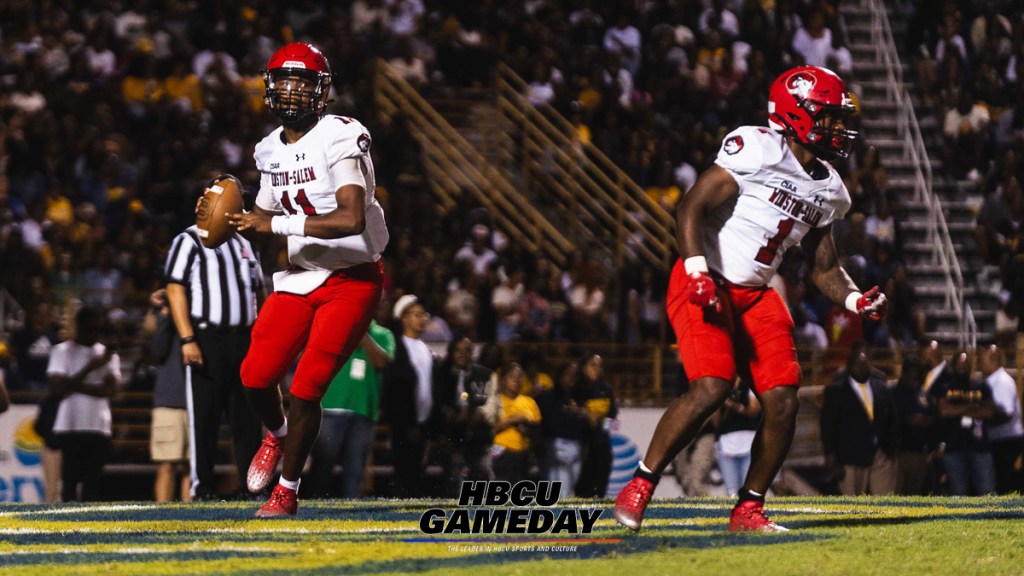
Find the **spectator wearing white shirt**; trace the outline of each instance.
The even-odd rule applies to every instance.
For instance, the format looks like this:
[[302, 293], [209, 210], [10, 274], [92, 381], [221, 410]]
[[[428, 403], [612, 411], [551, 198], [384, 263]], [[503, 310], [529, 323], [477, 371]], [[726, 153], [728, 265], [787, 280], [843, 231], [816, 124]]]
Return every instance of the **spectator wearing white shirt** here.
[[561, 80], [561, 73], [553, 70], [546, 64], [542, 62], [537, 62], [534, 67], [534, 73], [533, 78], [528, 87], [527, 99], [532, 105], [536, 106], [545, 103], [550, 103], [556, 98], [556, 93], [555, 82]]
[[109, 400], [121, 382], [120, 359], [113, 347], [99, 342], [105, 320], [101, 310], [87, 306], [79, 310], [75, 318], [75, 337], [54, 347], [47, 368], [52, 393], [61, 398], [53, 428], [53, 432], [62, 451], [62, 496], [64, 501], [90, 501], [98, 498], [100, 473], [109, 453], [112, 418]]
[[[865, 219], [865, 233], [872, 238], [875, 243], [883, 243], [893, 246], [897, 246], [897, 228], [890, 201], [886, 195], [882, 193], [877, 200], [875, 211]], [[898, 246], [896, 251], [899, 252]]]
[[428, 75], [425, 61], [416, 54], [410, 38], [406, 37], [401, 37], [398, 42], [398, 55], [390, 60], [389, 63], [397, 74], [417, 89], [423, 88], [428, 82]]
[[702, 34], [713, 28], [717, 28], [732, 41], [740, 36], [740, 30], [739, 21], [735, 13], [728, 9], [724, 0], [713, 0], [712, 5], [705, 9], [698, 18], [698, 28]]
[[474, 275], [479, 279], [486, 278], [488, 270], [495, 262], [498, 257], [496, 252], [486, 245], [490, 231], [486, 225], [476, 223], [471, 230], [471, 240], [462, 247], [456, 254], [454, 260], [456, 264], [466, 261], [472, 265]]
[[524, 274], [522, 268], [509, 268], [505, 273], [503, 281], [492, 292], [491, 304], [497, 317], [496, 341], [502, 343], [517, 340], [521, 337], [519, 333], [522, 321], [521, 312], [525, 290], [523, 283]]
[[405, 294], [397, 300], [393, 309], [393, 317], [399, 324], [395, 331], [396, 349], [392, 362], [384, 369], [381, 402], [382, 420], [387, 423], [391, 437], [392, 460], [395, 467], [393, 487], [397, 497], [423, 496], [423, 462], [433, 405], [434, 358], [430, 349], [422, 339], [431, 317], [415, 295]]
[[1024, 475], [1020, 466], [1020, 460], [1024, 451], [1024, 427], [1016, 384], [1012, 376], [1008, 374], [1004, 367], [1004, 356], [1002, 351], [997, 345], [993, 344], [982, 349], [979, 358], [979, 364], [986, 383], [992, 391], [995, 408], [995, 414], [988, 429], [996, 472], [996, 493], [1007, 494], [1024, 490]]
[[824, 14], [819, 11], [815, 11], [810, 14], [807, 24], [796, 31], [792, 41], [792, 48], [803, 60], [806, 65], [826, 67], [828, 58], [833, 54], [832, 41], [832, 31], [826, 27]]
[[610, 54], [618, 55], [623, 65], [630, 73], [635, 78], [639, 72], [642, 54], [642, 37], [638, 29], [630, 24], [628, 12], [622, 11], [617, 16], [615, 25], [607, 30], [604, 36], [603, 45], [606, 52]]
[[391, 15], [391, 25], [390, 30], [395, 36], [404, 37], [412, 36], [416, 32], [419, 20], [425, 12], [424, 6], [421, 0], [387, 0], [387, 5]]
[[85, 56], [89, 70], [95, 75], [101, 78], [107, 78], [115, 74], [117, 70], [117, 60], [115, 55], [109, 47], [109, 43], [105, 34], [100, 33], [90, 39], [88, 46], [85, 49]]
[[357, 0], [352, 4], [351, 13], [351, 28], [353, 33], [357, 35], [369, 35], [375, 27], [385, 30], [389, 29], [391, 24], [391, 16], [387, 6], [385, 6], [383, 0]]
[[988, 128], [991, 118], [986, 107], [976, 101], [969, 92], [963, 91], [959, 96], [957, 105], [946, 112], [943, 123], [943, 133], [945, 137], [944, 164], [955, 178], [976, 181], [981, 179], [980, 170], [987, 150]]

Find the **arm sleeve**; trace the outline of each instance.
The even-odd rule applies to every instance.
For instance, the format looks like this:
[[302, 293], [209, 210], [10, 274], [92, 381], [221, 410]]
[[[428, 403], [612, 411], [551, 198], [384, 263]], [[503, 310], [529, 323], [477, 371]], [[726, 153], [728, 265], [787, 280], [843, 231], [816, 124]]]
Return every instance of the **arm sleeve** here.
[[350, 184], [356, 184], [366, 189], [366, 180], [364, 172], [364, 166], [361, 158], [343, 158], [334, 164], [330, 169], [333, 184], [337, 188]]
[[118, 354], [114, 353], [106, 365], [107, 374], [113, 377], [117, 385], [120, 386], [123, 382], [120, 358]]
[[759, 134], [754, 130], [740, 128], [729, 134], [724, 140], [716, 158], [715, 163], [729, 172], [739, 182], [758, 172], [765, 164], [765, 154], [766, 138], [758, 138]]
[[262, 209], [273, 212], [279, 212], [283, 210], [281, 203], [275, 196], [272, 191], [269, 173], [263, 172], [261, 175], [259, 191], [254, 203]]
[[193, 263], [198, 254], [198, 247], [191, 235], [187, 233], [180, 233], [173, 241], [164, 270], [165, 281], [169, 283], [186, 284]]
[[66, 359], [67, 349], [63, 346], [55, 346], [52, 350], [49, 358], [46, 371], [48, 376], [60, 375], [67, 376], [67, 357]]
[[376, 342], [386, 353], [390, 359], [394, 359], [396, 348], [396, 342], [394, 333], [389, 330], [382, 330], [376, 333], [371, 332], [371, 336]]
[[324, 120], [336, 123], [327, 144], [326, 156], [328, 165], [332, 171], [332, 176], [336, 164], [342, 160], [349, 159], [361, 158], [369, 153], [372, 142], [369, 131], [355, 119], [338, 116]]
[[1004, 414], [1013, 414], [1013, 402], [1014, 400], [1012, 392], [1013, 388], [1006, 386], [990, 386], [992, 393], [992, 399], [998, 411]]
[[484, 405], [479, 409], [487, 421], [492, 425], [496, 424], [499, 420], [501, 416], [501, 399], [497, 389], [497, 374], [492, 374], [486, 388], [487, 392], [487, 399]]

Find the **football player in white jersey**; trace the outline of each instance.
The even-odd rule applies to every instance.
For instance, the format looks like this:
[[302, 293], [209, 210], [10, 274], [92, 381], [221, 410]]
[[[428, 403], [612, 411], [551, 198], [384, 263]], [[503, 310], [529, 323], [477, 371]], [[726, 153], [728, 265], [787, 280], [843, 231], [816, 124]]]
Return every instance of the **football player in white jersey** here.
[[[230, 221], [240, 231], [287, 236], [289, 268], [274, 275], [274, 293], [266, 300], [253, 326], [250, 347], [240, 372], [250, 402], [270, 432], [251, 463], [247, 477], [247, 488], [255, 493], [265, 489], [283, 457], [281, 476], [268, 501], [257, 513], [258, 518], [295, 515], [300, 474], [319, 432], [321, 420], [320, 401], [337, 371], [343, 366], [366, 332], [381, 295], [383, 274], [380, 256], [389, 240], [382, 210], [374, 196], [374, 172], [369, 152], [371, 141], [367, 128], [352, 118], [325, 114], [331, 79], [328, 61], [316, 47], [295, 41], [275, 52], [264, 71], [266, 104], [284, 123], [256, 145], [254, 157], [262, 179], [253, 212], [230, 215]], [[290, 390], [292, 398], [286, 419], [278, 384], [302, 350]]]
[[789, 450], [795, 428], [801, 373], [791, 332], [794, 323], [781, 296], [767, 285], [788, 248], [800, 242], [811, 260], [813, 280], [825, 295], [864, 316], [878, 320], [886, 308], [886, 297], [875, 287], [862, 294], [839, 264], [830, 225], [844, 216], [852, 202], [841, 179], [828, 160], [846, 156], [857, 134], [844, 126], [847, 116], [855, 111], [841, 79], [828, 69], [804, 65], [781, 74], [769, 88], [769, 127], [744, 126], [733, 131], [724, 140], [716, 160], [681, 201], [677, 209], [677, 243], [681, 257], [673, 269], [667, 296], [667, 311], [678, 340], [681, 359], [689, 380], [689, 392], [675, 400], [663, 414], [651, 443], [632, 480], [618, 495], [612, 515], [623, 525], [639, 531], [644, 512], [663, 470], [693, 439], [705, 422], [728, 398], [737, 374], [751, 383], [763, 406], [763, 419], [753, 444], [751, 465], [730, 520], [729, 530], [785, 531], [765, 516], [763, 508], [764, 496]]

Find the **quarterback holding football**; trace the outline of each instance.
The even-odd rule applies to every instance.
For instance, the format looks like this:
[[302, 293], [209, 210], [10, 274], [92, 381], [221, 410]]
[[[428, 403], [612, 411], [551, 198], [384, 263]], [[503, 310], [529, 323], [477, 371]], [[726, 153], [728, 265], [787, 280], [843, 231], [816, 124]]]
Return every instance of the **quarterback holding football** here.
[[[264, 72], [265, 102], [283, 124], [256, 145], [254, 158], [262, 179], [252, 212], [230, 214], [229, 221], [241, 232], [250, 231], [287, 236], [289, 267], [274, 275], [274, 293], [266, 300], [252, 329], [251, 346], [240, 371], [249, 400], [269, 432], [249, 468], [246, 487], [254, 493], [265, 489], [283, 457], [281, 479], [257, 517], [276, 517], [296, 514], [300, 473], [318, 435], [321, 419], [320, 401], [337, 371], [345, 364], [367, 330], [382, 291], [383, 272], [380, 257], [389, 239], [383, 212], [374, 195], [375, 184], [369, 132], [357, 119], [325, 113], [332, 79], [328, 61], [315, 46], [295, 41], [278, 50], [270, 59]], [[280, 382], [301, 351], [290, 390], [292, 398], [286, 418], [279, 388]]]
[[783, 531], [763, 513], [764, 496], [789, 451], [795, 428], [801, 373], [791, 332], [794, 323], [780, 294], [767, 286], [788, 248], [800, 243], [809, 259], [813, 281], [826, 296], [863, 316], [878, 320], [885, 312], [886, 297], [875, 287], [862, 294], [840, 265], [831, 231], [832, 222], [843, 218], [852, 202], [840, 175], [827, 161], [847, 156], [857, 134], [845, 126], [848, 116], [856, 111], [841, 79], [829, 69], [804, 65], [782, 73], [769, 88], [769, 127], [743, 126], [726, 136], [714, 165], [705, 171], [677, 207], [677, 245], [681, 257], [673, 269], [666, 301], [668, 316], [678, 339], [680, 356], [690, 383], [689, 392], [674, 401], [660, 419], [653, 439], [633, 478], [618, 495], [613, 513], [618, 522], [637, 531], [660, 475], [669, 462], [692, 441], [705, 422], [728, 398], [737, 374], [749, 382], [763, 405], [763, 418], [753, 443], [751, 465], [730, 520], [729, 530]]

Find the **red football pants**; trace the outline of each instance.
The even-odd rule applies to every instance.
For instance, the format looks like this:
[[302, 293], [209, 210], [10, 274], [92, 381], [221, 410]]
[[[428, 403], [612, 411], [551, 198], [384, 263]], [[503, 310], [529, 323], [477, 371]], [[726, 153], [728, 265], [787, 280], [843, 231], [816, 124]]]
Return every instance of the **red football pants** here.
[[366, 333], [382, 293], [383, 264], [379, 261], [336, 271], [323, 285], [306, 295], [275, 292], [264, 303], [253, 326], [249, 351], [241, 366], [241, 376], [244, 386], [251, 388], [267, 388], [279, 384], [301, 350], [305, 350], [296, 368], [290, 391], [293, 396], [310, 401], [320, 401], [333, 378], [351, 355]]
[[801, 373], [792, 336], [793, 320], [780, 294], [770, 287], [742, 287], [716, 278], [716, 293], [722, 304], [721, 312], [689, 303], [686, 293], [688, 279], [681, 259], [673, 267], [666, 299], [668, 316], [677, 337], [681, 361], [690, 381], [703, 377], [716, 377], [732, 382], [738, 373], [749, 380], [756, 392], [763, 392], [777, 386], [800, 385]]

